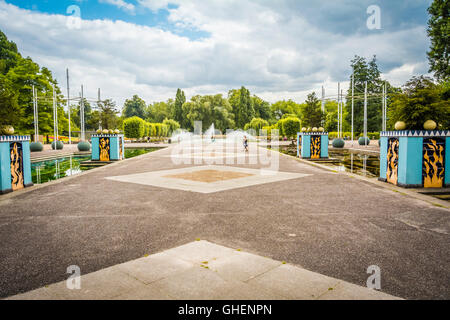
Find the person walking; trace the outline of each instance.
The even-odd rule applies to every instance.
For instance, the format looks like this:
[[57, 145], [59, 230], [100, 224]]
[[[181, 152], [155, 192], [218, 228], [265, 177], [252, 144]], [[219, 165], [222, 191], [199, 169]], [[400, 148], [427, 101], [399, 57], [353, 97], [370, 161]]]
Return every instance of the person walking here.
[[247, 153], [249, 151], [248, 148], [248, 140], [246, 136], [244, 136], [243, 145], [244, 145], [244, 149]]

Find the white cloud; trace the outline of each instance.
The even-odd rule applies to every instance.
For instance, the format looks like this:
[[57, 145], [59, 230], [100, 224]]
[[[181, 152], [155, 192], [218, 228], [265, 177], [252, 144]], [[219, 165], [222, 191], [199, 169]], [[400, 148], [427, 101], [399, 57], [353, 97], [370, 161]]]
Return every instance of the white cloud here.
[[60, 15], [46, 15], [17, 8], [0, 0], [0, 27], [10, 39], [17, 43], [21, 52], [53, 70], [58, 80], [65, 86], [65, 68], [70, 67], [73, 89], [85, 83], [88, 96], [96, 97], [96, 88], [101, 87], [104, 96], [113, 98], [120, 104], [134, 94], [138, 94], [148, 102], [163, 100], [174, 96], [177, 88], [183, 88], [188, 96], [199, 94], [227, 93], [229, 89], [245, 85], [254, 93], [273, 102], [279, 99], [293, 99], [301, 102], [313, 89], [319, 94], [323, 83], [331, 95], [337, 93], [337, 81], [342, 82], [345, 90], [350, 76], [350, 61], [356, 53], [370, 58], [375, 53], [381, 64], [391, 66], [383, 72], [386, 78], [402, 84], [414, 74], [425, 69], [428, 43], [425, 26], [412, 26], [408, 29], [366, 33], [355, 32], [345, 35], [310, 23], [302, 14], [284, 4], [289, 2], [228, 0], [205, 2], [201, 0], [184, 1], [176, 0], [170, 1], [138, 0], [152, 10], [168, 8], [168, 3], [176, 3], [177, 7], [169, 9], [169, 22], [185, 30], [198, 30], [210, 33], [208, 38], [193, 40], [173, 32], [119, 21], [104, 20], [83, 21], [80, 30], [66, 28], [67, 17]]
[[100, 3], [105, 3], [113, 5], [119, 8], [119, 9], [123, 9], [130, 12], [134, 12], [135, 8], [135, 7], [133, 4], [126, 2], [123, 0], [99, 0]]

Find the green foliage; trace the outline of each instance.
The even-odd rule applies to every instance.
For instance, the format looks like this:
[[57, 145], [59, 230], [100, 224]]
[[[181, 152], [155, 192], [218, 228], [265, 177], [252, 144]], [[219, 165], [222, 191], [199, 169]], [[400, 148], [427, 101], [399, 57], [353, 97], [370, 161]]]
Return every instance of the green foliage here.
[[434, 120], [438, 125], [438, 129], [442, 130], [446, 130], [450, 129], [450, 102], [448, 99], [448, 84], [443, 83], [439, 85], [435, 84], [431, 78], [421, 76], [419, 77], [414, 77], [406, 83], [401, 93], [396, 94], [393, 98], [392, 105], [388, 112], [390, 126], [393, 127], [396, 121], [404, 121], [406, 124], [406, 129], [413, 130], [423, 130], [423, 125], [426, 120]]
[[97, 106], [99, 122], [100, 122], [103, 129], [114, 129], [118, 128], [118, 119], [117, 115], [119, 112], [116, 106], [115, 102], [110, 99], [108, 99], [98, 103]]
[[168, 119], [166, 118], [162, 123], [168, 127], [168, 135], [172, 135], [173, 132], [180, 128], [180, 124], [176, 121], [172, 119]]
[[12, 84], [6, 77], [0, 74], [0, 126], [9, 124], [14, 125], [19, 122], [23, 109], [19, 107], [18, 100], [18, 96], [17, 92], [13, 89]]
[[251, 129], [255, 130], [258, 135], [260, 134], [260, 130], [264, 127], [269, 126], [269, 122], [261, 118], [253, 118], [250, 123], [246, 124], [244, 128], [244, 130], [248, 130]]
[[174, 104], [174, 99], [170, 99], [165, 102], [156, 102], [148, 106], [147, 111], [147, 119], [149, 122], [156, 123], [162, 123], [164, 119], [171, 119], [173, 114]]
[[294, 102], [295, 101], [289, 100], [281, 100], [283, 101], [278, 101], [271, 105], [271, 111], [275, 119], [278, 120], [282, 119], [286, 115], [294, 115], [299, 118], [301, 118], [302, 114], [301, 109], [301, 105]]
[[185, 118], [183, 116], [183, 110], [182, 105], [186, 102], [186, 98], [184, 92], [180, 89], [178, 89], [176, 95], [174, 106], [174, 110], [173, 119], [180, 124], [186, 124]]
[[137, 139], [143, 137], [145, 133], [145, 121], [143, 120], [139, 117], [135, 116], [124, 120], [123, 125], [123, 129], [124, 133], [127, 138], [133, 138]]
[[132, 99], [129, 99], [125, 101], [123, 111], [123, 116], [126, 118], [130, 118], [135, 116], [140, 118], [143, 119], [145, 118], [145, 113], [146, 105], [145, 101], [140, 98], [136, 95], [134, 95]]
[[431, 40], [431, 44], [430, 51], [427, 53], [430, 65], [430, 72], [434, 72], [437, 79], [444, 80], [448, 80], [450, 76], [450, 15], [450, 4], [448, 0], [434, 0], [428, 10], [430, 17], [428, 23], [428, 34]]
[[227, 129], [234, 127], [232, 108], [228, 100], [223, 98], [221, 94], [212, 96], [196, 96], [192, 97], [190, 102], [186, 102], [183, 106], [184, 113], [189, 120], [189, 127], [186, 129], [193, 129], [195, 121], [202, 121], [203, 128], [209, 128], [214, 122], [215, 128], [223, 132]]
[[232, 112], [234, 115], [234, 120], [236, 128], [243, 128], [246, 124], [250, 122], [255, 115], [255, 110], [250, 95], [250, 91], [243, 86], [238, 90], [230, 90], [228, 96], [228, 100], [232, 108]]
[[301, 122], [298, 118], [294, 117], [288, 117], [283, 119], [278, 122], [278, 126], [279, 130], [281, 126], [282, 129], [280, 131], [282, 132], [281, 136], [287, 136], [288, 138], [292, 138], [297, 136], [297, 133], [301, 131]]
[[[382, 101], [381, 97], [383, 84], [386, 83], [388, 96], [388, 108], [390, 108], [390, 101], [389, 97], [396, 92], [398, 92], [398, 89], [391, 86], [389, 82], [381, 80], [381, 74], [378, 68], [375, 55], [368, 63], [364, 57], [355, 56], [355, 57], [351, 62], [351, 66], [353, 70], [354, 78], [354, 131], [362, 132], [364, 124], [364, 99], [365, 83], [367, 80], [367, 91], [369, 96], [376, 94], [380, 97], [368, 99], [367, 114], [367, 130], [373, 132], [380, 131], [382, 124]], [[350, 87], [347, 94], [347, 104], [344, 112], [346, 123], [344, 127], [350, 128], [351, 120], [351, 96], [352, 92]]]
[[321, 127], [322, 123], [325, 119], [325, 115], [322, 111], [320, 101], [316, 96], [315, 92], [309, 94], [305, 103], [301, 106], [302, 118], [303, 126], [308, 127]]

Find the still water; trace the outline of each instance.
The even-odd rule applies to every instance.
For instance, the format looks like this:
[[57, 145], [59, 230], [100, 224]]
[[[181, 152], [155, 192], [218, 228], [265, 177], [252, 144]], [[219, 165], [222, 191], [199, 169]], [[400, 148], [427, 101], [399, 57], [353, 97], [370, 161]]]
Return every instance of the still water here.
[[[31, 168], [32, 180], [34, 184], [42, 184], [51, 181], [78, 174], [88, 170], [93, 169], [93, 167], [85, 167], [81, 165], [82, 162], [91, 160], [91, 155], [84, 155], [82, 156], [68, 156], [40, 162], [31, 163]], [[157, 150], [159, 148], [147, 148], [145, 149], [125, 149], [125, 158], [127, 159], [131, 158]]]

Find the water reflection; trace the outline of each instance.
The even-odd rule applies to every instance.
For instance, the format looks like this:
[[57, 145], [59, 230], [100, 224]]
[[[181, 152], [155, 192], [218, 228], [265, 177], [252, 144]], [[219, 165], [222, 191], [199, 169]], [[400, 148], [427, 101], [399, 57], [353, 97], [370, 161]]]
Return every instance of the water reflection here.
[[380, 170], [380, 163], [379, 156], [374, 155], [362, 154], [355, 154], [348, 151], [331, 151], [331, 149], [329, 153], [331, 158], [339, 159], [339, 163], [330, 163], [340, 171], [350, 172], [368, 177], [378, 177]]
[[62, 158], [33, 163], [31, 164], [32, 178], [34, 184], [40, 184], [59, 179], [67, 176], [71, 176], [80, 173], [85, 170], [88, 170], [89, 168], [84, 169], [79, 164], [84, 161], [90, 160], [90, 155], [88, 156], [69, 156]]

